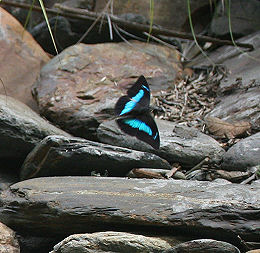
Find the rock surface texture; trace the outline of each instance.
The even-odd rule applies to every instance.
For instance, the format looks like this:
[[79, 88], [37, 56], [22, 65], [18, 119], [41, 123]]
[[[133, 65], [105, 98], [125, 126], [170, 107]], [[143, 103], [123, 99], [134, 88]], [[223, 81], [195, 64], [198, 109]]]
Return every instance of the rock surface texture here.
[[250, 136], [240, 141], [234, 145], [227, 151], [223, 157], [223, 160], [222, 167], [227, 170], [245, 170], [251, 167], [255, 166], [260, 165], [260, 133], [256, 133], [256, 134]]
[[137, 252], [148, 253], [152, 252], [157, 253], [161, 252], [166, 249], [170, 248], [170, 244], [165, 241], [158, 238], [153, 238], [140, 235], [136, 235], [127, 233], [119, 232], [111, 232], [101, 232], [89, 234], [80, 234], [72, 235], [68, 237], [56, 245], [55, 245], [53, 250], [49, 253], [71, 253], [75, 252], [80, 253], [91, 253], [98, 252], [102, 253], [109, 252], [122, 252], [133, 253]]
[[20, 162], [24, 160], [27, 154], [33, 149], [35, 145], [45, 137], [49, 135], [57, 134], [62, 135], [69, 137], [70, 135], [54, 126], [40, 116], [27, 106], [17, 100], [7, 96], [0, 95], [0, 159], [8, 159], [11, 163], [14, 159]]
[[0, 89], [1, 94], [11, 96], [26, 104], [34, 110], [38, 110], [37, 106], [31, 95], [31, 86], [36, 80], [43, 65], [49, 61], [49, 57], [47, 55], [28, 32], [24, 30], [23, 26], [12, 16], [2, 8], [0, 8], [0, 59], [1, 64], [0, 69], [1, 82]]
[[221, 82], [219, 89], [219, 96], [218, 100], [219, 102], [215, 107], [208, 115], [213, 117], [217, 117], [231, 122], [234, 121], [248, 121], [254, 130], [259, 131], [260, 129], [260, 81], [259, 62], [258, 60], [260, 56], [260, 32], [256, 32], [240, 39], [237, 41], [251, 44], [255, 47], [253, 51], [242, 54], [240, 49], [236, 47], [226, 46], [221, 47], [209, 54], [210, 61], [204, 57], [198, 57], [191, 63], [195, 66], [200, 66], [211, 65], [212, 61], [216, 64], [220, 64], [226, 66], [229, 73]]
[[27, 157], [22, 167], [20, 176], [22, 180], [33, 177], [46, 176], [71, 175], [91, 175], [91, 172], [99, 172], [103, 174], [107, 173], [110, 176], [123, 176], [132, 169], [137, 167], [160, 168], [171, 168], [170, 164], [166, 161], [155, 155], [150, 153], [133, 150], [90, 141], [78, 138], [70, 138], [63, 136], [54, 136], [54, 135], [45, 138], [42, 142], [38, 144], [35, 148]]
[[20, 249], [18, 241], [15, 235], [15, 232], [2, 223], [0, 223], [0, 252], [7, 253], [20, 253]]
[[204, 236], [217, 239], [223, 239], [228, 242], [240, 243], [237, 237], [238, 233], [245, 242], [258, 242], [260, 234], [260, 223], [259, 219], [260, 205], [260, 187], [254, 186], [193, 181], [173, 180], [150, 180], [114, 178], [78, 177], [50, 177], [48, 178], [39, 178], [27, 180], [10, 186], [10, 190], [3, 191], [0, 196], [0, 218], [5, 224], [19, 232], [42, 235], [59, 235], [99, 231], [104, 229], [111, 230], [111, 226], [118, 228], [140, 226], [148, 228], [153, 226], [153, 231], [164, 227], [176, 232], [180, 231], [188, 233], [200, 238]]
[[147, 151], [156, 154], [171, 163], [175, 162], [179, 162], [189, 167], [194, 166], [206, 157], [209, 157], [211, 162], [220, 163], [225, 152], [221, 147], [218, 142], [209, 136], [202, 133], [196, 129], [191, 127], [187, 127], [175, 124], [172, 122], [160, 120], [156, 120], [159, 129], [161, 142], [160, 148], [159, 150], [155, 150], [145, 143], [139, 141], [134, 137], [124, 134], [118, 127], [114, 120], [112, 121], [107, 121], [101, 124], [98, 129], [97, 134], [99, 141], [113, 145], [115, 143], [119, 146], [131, 148], [137, 150]]
[[42, 68], [40, 77], [33, 89], [34, 96], [39, 104], [40, 113], [51, 121], [77, 136], [89, 139], [96, 140], [96, 130], [99, 124], [105, 120], [111, 118], [114, 114], [113, 109], [118, 98], [125, 92], [123, 89], [136, 81], [137, 77], [143, 74], [148, 78], [152, 90], [156, 89], [158, 90], [168, 86], [173, 80], [177, 72], [180, 68], [176, 61], [180, 54], [170, 49], [156, 45], [138, 42], [131, 42], [133, 46], [123, 43], [110, 43], [91, 45], [79, 44], [66, 49], [59, 56], [55, 57], [46, 65]]

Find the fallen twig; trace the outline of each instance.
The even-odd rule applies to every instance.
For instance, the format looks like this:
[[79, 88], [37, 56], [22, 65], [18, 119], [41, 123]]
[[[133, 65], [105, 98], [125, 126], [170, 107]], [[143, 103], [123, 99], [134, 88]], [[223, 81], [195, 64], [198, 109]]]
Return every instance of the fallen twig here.
[[185, 176], [187, 176], [192, 172], [196, 170], [201, 168], [204, 164], [207, 164], [210, 159], [208, 158], [210, 157], [205, 157], [201, 162], [196, 165], [191, 169], [185, 173]]
[[[93, 12], [86, 10], [75, 8], [68, 7], [64, 5], [59, 4], [55, 4], [54, 7], [59, 9], [59, 11], [57, 10], [46, 8], [46, 12], [48, 13], [84, 20], [94, 20], [100, 16], [100, 13]], [[108, 14], [111, 21], [123, 27], [128, 29], [132, 29], [143, 32], [150, 32], [150, 26], [133, 22], [129, 22], [122, 19], [114, 15]], [[225, 45], [237, 46], [253, 50], [254, 48], [252, 44], [236, 42], [236, 45], [230, 40], [223, 40], [201, 35], [196, 36], [198, 42], [209, 42], [220, 45]], [[153, 26], [152, 31], [152, 35], [162, 35], [181, 38], [184, 39], [193, 40], [192, 34], [170, 30], [164, 28], [160, 28]], [[19, 3], [6, 0], [1, 0], [1, 4], [18, 7], [28, 9], [32, 8], [33, 11], [42, 11], [40, 7], [33, 6], [26, 4]], [[103, 21], [107, 23], [109, 21], [105, 20]]]

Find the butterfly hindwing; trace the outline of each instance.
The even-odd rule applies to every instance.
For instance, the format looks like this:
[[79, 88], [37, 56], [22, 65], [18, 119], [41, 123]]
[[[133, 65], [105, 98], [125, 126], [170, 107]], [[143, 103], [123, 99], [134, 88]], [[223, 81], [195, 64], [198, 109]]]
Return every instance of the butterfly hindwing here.
[[140, 140], [145, 142], [151, 145], [153, 148], [158, 149], [160, 145], [160, 141], [159, 134], [157, 126], [155, 122], [149, 113], [146, 114], [129, 116], [122, 118], [117, 119], [117, 123], [122, 131], [132, 136], [134, 136]]
[[127, 96], [124, 96], [119, 99], [116, 104], [115, 109], [115, 113], [120, 116], [129, 114], [133, 111], [142, 111], [147, 110], [149, 109], [150, 97], [150, 89], [148, 84], [144, 76], [140, 76], [134, 85], [128, 89], [127, 94]]

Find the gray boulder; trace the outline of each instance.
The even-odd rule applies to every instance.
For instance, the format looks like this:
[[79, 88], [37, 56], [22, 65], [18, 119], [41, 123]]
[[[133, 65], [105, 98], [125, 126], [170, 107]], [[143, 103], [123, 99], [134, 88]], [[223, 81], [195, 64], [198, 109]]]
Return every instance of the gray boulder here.
[[114, 120], [110, 121], [106, 121], [100, 125], [97, 131], [97, 135], [100, 142], [119, 145], [117, 146], [128, 147], [137, 150], [147, 151], [155, 154], [165, 159], [170, 163], [177, 162], [181, 163], [182, 165], [191, 167], [196, 165], [206, 157], [210, 157], [210, 162], [216, 163], [220, 163], [225, 152], [218, 142], [209, 136], [202, 133], [194, 128], [182, 126], [169, 121], [156, 120], [160, 133], [161, 145], [159, 150], [155, 150], [147, 144], [138, 140], [134, 137], [124, 134], [119, 128]]
[[163, 252], [164, 253], [214, 253], [240, 253], [239, 249], [233, 245], [229, 243], [221, 241], [218, 241], [210, 239], [200, 239], [198, 240], [194, 240], [178, 244], [178, 245], [170, 249]]
[[151, 153], [136, 151], [128, 149], [90, 141], [79, 138], [70, 138], [63, 136], [49, 136], [39, 143], [31, 153], [27, 157], [22, 167], [20, 175], [22, 180], [33, 177], [45, 176], [72, 175], [91, 175], [92, 172], [117, 176], [123, 176], [133, 168], [165, 168], [170, 169], [171, 167], [166, 161]]
[[75, 253], [73, 252], [82, 253], [94, 253], [98, 252], [103, 253], [121, 252], [134, 253], [140, 252], [145, 253], [149, 253], [151, 252], [158, 253], [170, 248], [170, 244], [163, 240], [158, 238], [154, 238], [141, 235], [137, 235], [123, 232], [110, 232], [100, 232], [89, 234], [77, 234], [69, 236], [59, 243], [55, 245], [53, 249], [50, 253]]
[[244, 171], [251, 167], [255, 166], [260, 165], [260, 132], [259, 132], [240, 141], [231, 147], [225, 154], [223, 158], [223, 160], [222, 167], [226, 170], [240, 170]]
[[24, 160], [26, 156], [45, 136], [57, 134], [69, 137], [69, 134], [59, 129], [51, 124], [46, 120], [42, 118], [36, 113], [27, 106], [19, 101], [7, 96], [0, 95], [0, 108], [1, 112], [0, 117], [0, 160], [8, 159], [11, 164], [16, 160], [20, 162]]

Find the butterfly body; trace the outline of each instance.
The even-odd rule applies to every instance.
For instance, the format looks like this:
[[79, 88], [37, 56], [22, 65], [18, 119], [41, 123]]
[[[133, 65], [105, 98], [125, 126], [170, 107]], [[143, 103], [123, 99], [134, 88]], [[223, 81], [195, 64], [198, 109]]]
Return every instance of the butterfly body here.
[[132, 136], [136, 136], [136, 138], [149, 144], [156, 149], [158, 149], [160, 145], [160, 141], [159, 134], [157, 126], [155, 122], [150, 114], [150, 106], [149, 108], [150, 100], [150, 89], [148, 84], [144, 76], [140, 76], [134, 85], [127, 91], [127, 95], [120, 97], [115, 106], [115, 114], [120, 117], [116, 121], [121, 130], [126, 133]]

